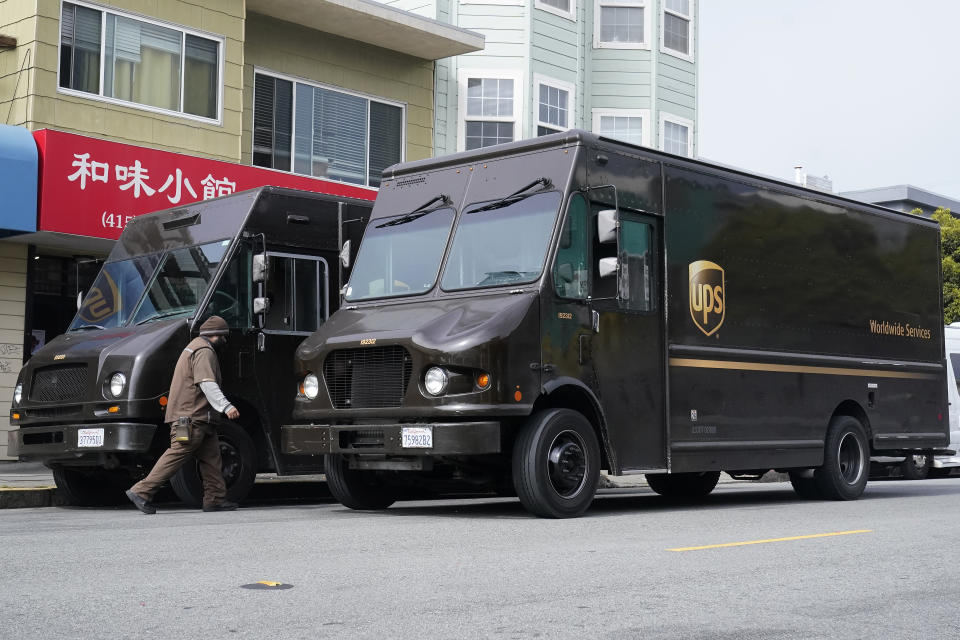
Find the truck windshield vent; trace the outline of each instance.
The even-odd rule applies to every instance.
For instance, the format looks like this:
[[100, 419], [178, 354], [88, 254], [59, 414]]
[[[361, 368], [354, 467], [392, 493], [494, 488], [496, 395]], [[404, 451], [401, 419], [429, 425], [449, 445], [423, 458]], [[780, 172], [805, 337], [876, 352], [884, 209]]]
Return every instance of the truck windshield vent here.
[[367, 348], [336, 350], [329, 354], [324, 363], [324, 376], [329, 394], [335, 408], [340, 409], [383, 408], [401, 406], [412, 371], [412, 358], [402, 346], [386, 346]]
[[30, 390], [30, 400], [38, 402], [70, 402], [82, 400], [84, 395], [87, 369], [86, 364], [57, 366], [37, 369], [34, 374]]

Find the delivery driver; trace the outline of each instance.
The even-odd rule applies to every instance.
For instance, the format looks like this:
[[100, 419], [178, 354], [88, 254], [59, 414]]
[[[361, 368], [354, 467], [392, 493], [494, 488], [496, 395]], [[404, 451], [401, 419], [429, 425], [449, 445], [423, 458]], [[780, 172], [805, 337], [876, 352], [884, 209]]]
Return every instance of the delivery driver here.
[[216, 351], [225, 345], [229, 331], [226, 323], [220, 316], [212, 316], [201, 324], [199, 336], [190, 342], [180, 355], [174, 371], [164, 420], [171, 426], [171, 445], [160, 458], [146, 477], [126, 491], [127, 496], [142, 513], [156, 514], [156, 506], [150, 501], [158, 488], [178, 471], [183, 464], [194, 454], [199, 465], [203, 487], [203, 511], [224, 511], [237, 509], [236, 503], [226, 501], [226, 487], [221, 472], [220, 446], [216, 431], [211, 421], [211, 411], [222, 413], [231, 419], [237, 419], [240, 413], [225, 397], [220, 388], [221, 377], [219, 363]]

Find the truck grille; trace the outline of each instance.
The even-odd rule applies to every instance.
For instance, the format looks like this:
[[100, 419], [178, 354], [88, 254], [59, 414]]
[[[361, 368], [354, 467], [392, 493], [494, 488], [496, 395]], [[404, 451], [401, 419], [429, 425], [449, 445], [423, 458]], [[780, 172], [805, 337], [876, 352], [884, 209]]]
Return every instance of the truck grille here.
[[38, 402], [69, 402], [82, 400], [86, 383], [86, 365], [76, 365], [56, 366], [37, 369], [34, 373], [30, 391], [30, 400]]
[[336, 350], [329, 354], [324, 363], [324, 375], [327, 389], [334, 407], [340, 409], [383, 408], [400, 406], [412, 373], [412, 358], [401, 345], [369, 348]]

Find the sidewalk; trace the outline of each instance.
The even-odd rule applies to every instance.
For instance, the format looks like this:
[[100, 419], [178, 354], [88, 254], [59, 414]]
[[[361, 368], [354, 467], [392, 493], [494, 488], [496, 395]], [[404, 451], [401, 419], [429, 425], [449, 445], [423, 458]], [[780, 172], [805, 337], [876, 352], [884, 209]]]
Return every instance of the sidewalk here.
[[[0, 509], [11, 508], [57, 506], [64, 504], [55, 490], [55, 485], [51, 471], [40, 462], [28, 462], [0, 461]], [[609, 476], [602, 474], [600, 485], [600, 489], [629, 489], [646, 488], [648, 485], [643, 475]], [[321, 475], [291, 476], [280, 477], [275, 474], [257, 474], [256, 483], [265, 489], [271, 485], [275, 486], [287, 483], [314, 483], [325, 482], [325, 478]], [[745, 481], [736, 480], [725, 474], [721, 474], [720, 483], [734, 483]], [[770, 472], [762, 481], [766, 482], [783, 480]]]

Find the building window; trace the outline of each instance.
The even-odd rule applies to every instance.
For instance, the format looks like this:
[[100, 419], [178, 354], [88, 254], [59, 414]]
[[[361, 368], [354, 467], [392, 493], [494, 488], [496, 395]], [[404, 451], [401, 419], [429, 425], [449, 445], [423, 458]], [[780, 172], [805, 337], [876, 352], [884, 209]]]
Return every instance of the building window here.
[[649, 110], [617, 109], [594, 109], [593, 114], [593, 131], [600, 135], [636, 145], [650, 146], [649, 121]]
[[575, 0], [535, 0], [535, 7], [571, 20], [576, 20], [576, 4]]
[[692, 61], [693, 53], [692, 46], [693, 0], [664, 0], [663, 11], [663, 31], [662, 50]]
[[666, 152], [688, 157], [693, 157], [693, 143], [692, 138], [693, 122], [689, 120], [670, 115], [663, 115], [660, 119], [660, 132], [661, 148]]
[[566, 130], [571, 127], [574, 111], [573, 105], [574, 85], [544, 77], [534, 74], [534, 82], [538, 96], [537, 111], [537, 137]]
[[167, 112], [179, 113], [211, 120], [219, 120], [221, 76], [222, 39], [213, 38], [183, 29], [70, 2], [63, 2], [61, 18], [59, 85], [62, 89], [95, 95], [106, 99]]
[[253, 158], [254, 165], [360, 185], [379, 187], [383, 169], [403, 160], [404, 107], [366, 97], [303, 82], [286, 79], [258, 72], [255, 76]]
[[649, 17], [647, 13], [647, 0], [596, 0], [594, 38], [596, 47], [608, 48], [649, 48]]
[[520, 92], [521, 81], [519, 74], [501, 74], [480, 72], [472, 69], [460, 69], [459, 78], [463, 149], [469, 150], [514, 141], [518, 136], [518, 131], [522, 130], [519, 107], [522, 103]]

